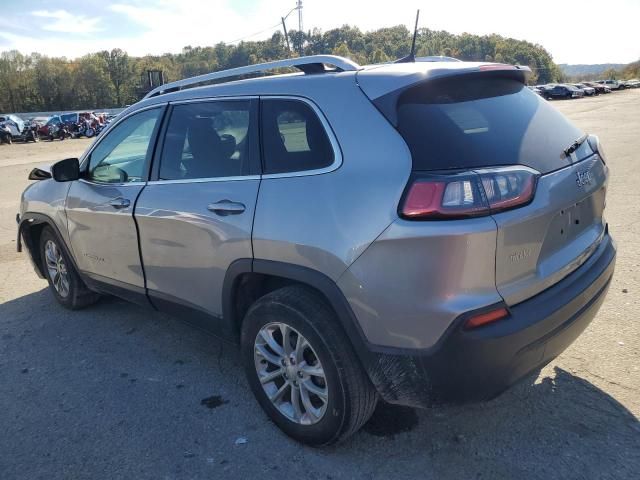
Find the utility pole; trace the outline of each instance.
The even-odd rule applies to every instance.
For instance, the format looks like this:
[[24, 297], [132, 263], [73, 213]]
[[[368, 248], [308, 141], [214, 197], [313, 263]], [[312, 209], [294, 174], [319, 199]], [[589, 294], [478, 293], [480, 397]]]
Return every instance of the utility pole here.
[[288, 50], [291, 55], [291, 50], [285, 23], [285, 21], [289, 16], [292, 13], [297, 10], [298, 12], [298, 34], [300, 38], [299, 54], [302, 56], [304, 52], [303, 48], [304, 38], [303, 34], [302, 7], [302, 0], [296, 0], [296, 6], [292, 9], [283, 17], [281, 17], [283, 27]]
[[290, 56], [291, 54], [291, 50], [289, 42], [288, 35], [285, 22], [285, 17], [281, 17], [282, 24], [284, 32], [284, 34], [287, 46], [287, 49], [289, 53]]

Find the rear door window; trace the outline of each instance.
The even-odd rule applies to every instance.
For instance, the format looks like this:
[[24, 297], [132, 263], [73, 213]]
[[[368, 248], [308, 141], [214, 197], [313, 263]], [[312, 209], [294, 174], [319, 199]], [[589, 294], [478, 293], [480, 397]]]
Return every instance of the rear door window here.
[[303, 101], [289, 99], [263, 99], [261, 109], [264, 173], [269, 174], [307, 171], [329, 167], [334, 161], [334, 154], [330, 141], [322, 123], [312, 108]]
[[[469, 76], [428, 81], [403, 93], [398, 100], [398, 129], [411, 150], [414, 170], [440, 170], [517, 164], [526, 165], [544, 173], [566, 166], [569, 162], [563, 155], [562, 151], [580, 136], [581, 132], [553, 107], [518, 81], [505, 78]], [[555, 92], [563, 88], [556, 86]]]
[[214, 101], [174, 105], [167, 129], [160, 162], [159, 180], [199, 179], [244, 176], [259, 173], [259, 158], [257, 130], [257, 106], [254, 100], [231, 100], [227, 101]]

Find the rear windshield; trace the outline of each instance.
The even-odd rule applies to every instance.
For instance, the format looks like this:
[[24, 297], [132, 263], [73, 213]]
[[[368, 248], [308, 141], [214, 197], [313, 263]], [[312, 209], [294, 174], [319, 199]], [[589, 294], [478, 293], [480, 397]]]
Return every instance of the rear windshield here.
[[401, 95], [398, 101], [398, 129], [411, 150], [414, 170], [435, 170], [519, 164], [529, 166], [543, 173], [567, 166], [562, 151], [583, 134], [546, 101], [516, 80], [492, 77], [468, 76], [430, 81], [409, 89]]

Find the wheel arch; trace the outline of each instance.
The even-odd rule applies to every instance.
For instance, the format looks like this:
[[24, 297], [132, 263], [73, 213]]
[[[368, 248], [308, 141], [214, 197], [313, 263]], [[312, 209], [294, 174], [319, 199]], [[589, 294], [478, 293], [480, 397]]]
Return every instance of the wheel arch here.
[[277, 261], [253, 259], [239, 259], [232, 263], [226, 273], [223, 288], [223, 318], [235, 337], [238, 338], [244, 315], [248, 309], [256, 300], [269, 292], [287, 285], [298, 284], [305, 286], [319, 294], [335, 312], [340, 325], [357, 355], [366, 367], [370, 352], [367, 346], [367, 341], [347, 300], [337, 285], [332, 279], [320, 272], [303, 266]]
[[31, 262], [38, 277], [44, 279], [46, 278], [42, 267], [42, 262], [39, 245], [40, 245], [40, 237], [45, 227], [49, 227], [53, 230], [66, 254], [70, 258], [74, 268], [78, 271], [74, 258], [64, 240], [64, 238], [53, 220], [48, 216], [44, 214], [32, 212], [28, 212], [21, 216], [18, 226], [17, 243], [17, 251], [22, 253], [23, 245], [27, 248]]
[[[428, 385], [423, 385], [419, 373], [419, 367], [414, 356], [392, 349], [385, 354], [368, 342], [345, 296], [334, 281], [322, 273], [312, 269], [298, 265], [275, 261], [253, 259], [240, 259], [232, 263], [226, 274], [223, 286], [223, 318], [225, 325], [233, 332], [234, 338], [238, 340], [244, 314], [250, 305], [270, 290], [254, 291], [255, 299], [248, 294], [246, 306], [237, 300], [241, 297], [245, 287], [251, 287], [251, 281], [258, 282], [265, 279], [277, 279], [280, 285], [295, 284], [303, 285], [318, 293], [335, 312], [339, 324], [361, 365], [377, 391], [385, 401], [404, 405], [421, 406], [426, 405], [422, 398], [426, 395], [423, 390], [428, 389]], [[277, 281], [270, 286], [276, 289]]]

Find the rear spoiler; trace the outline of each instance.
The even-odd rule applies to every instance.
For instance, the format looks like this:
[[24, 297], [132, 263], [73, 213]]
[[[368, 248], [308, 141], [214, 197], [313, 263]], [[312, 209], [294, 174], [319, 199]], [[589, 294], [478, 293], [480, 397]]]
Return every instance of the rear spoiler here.
[[[437, 79], [470, 75], [477, 75], [485, 73], [502, 78], [510, 78], [525, 84], [531, 72], [530, 67], [492, 63], [475, 63], [467, 62], [455, 63], [441, 63], [435, 68], [429, 68], [425, 70], [414, 67], [410, 69], [406, 68], [399, 69], [394, 66], [385, 66], [385, 68], [367, 70], [358, 72], [358, 83], [362, 90], [378, 109], [390, 122], [393, 126], [397, 128], [397, 103], [403, 92], [420, 84]], [[401, 65], [415, 65], [417, 64], [399, 64]]]

